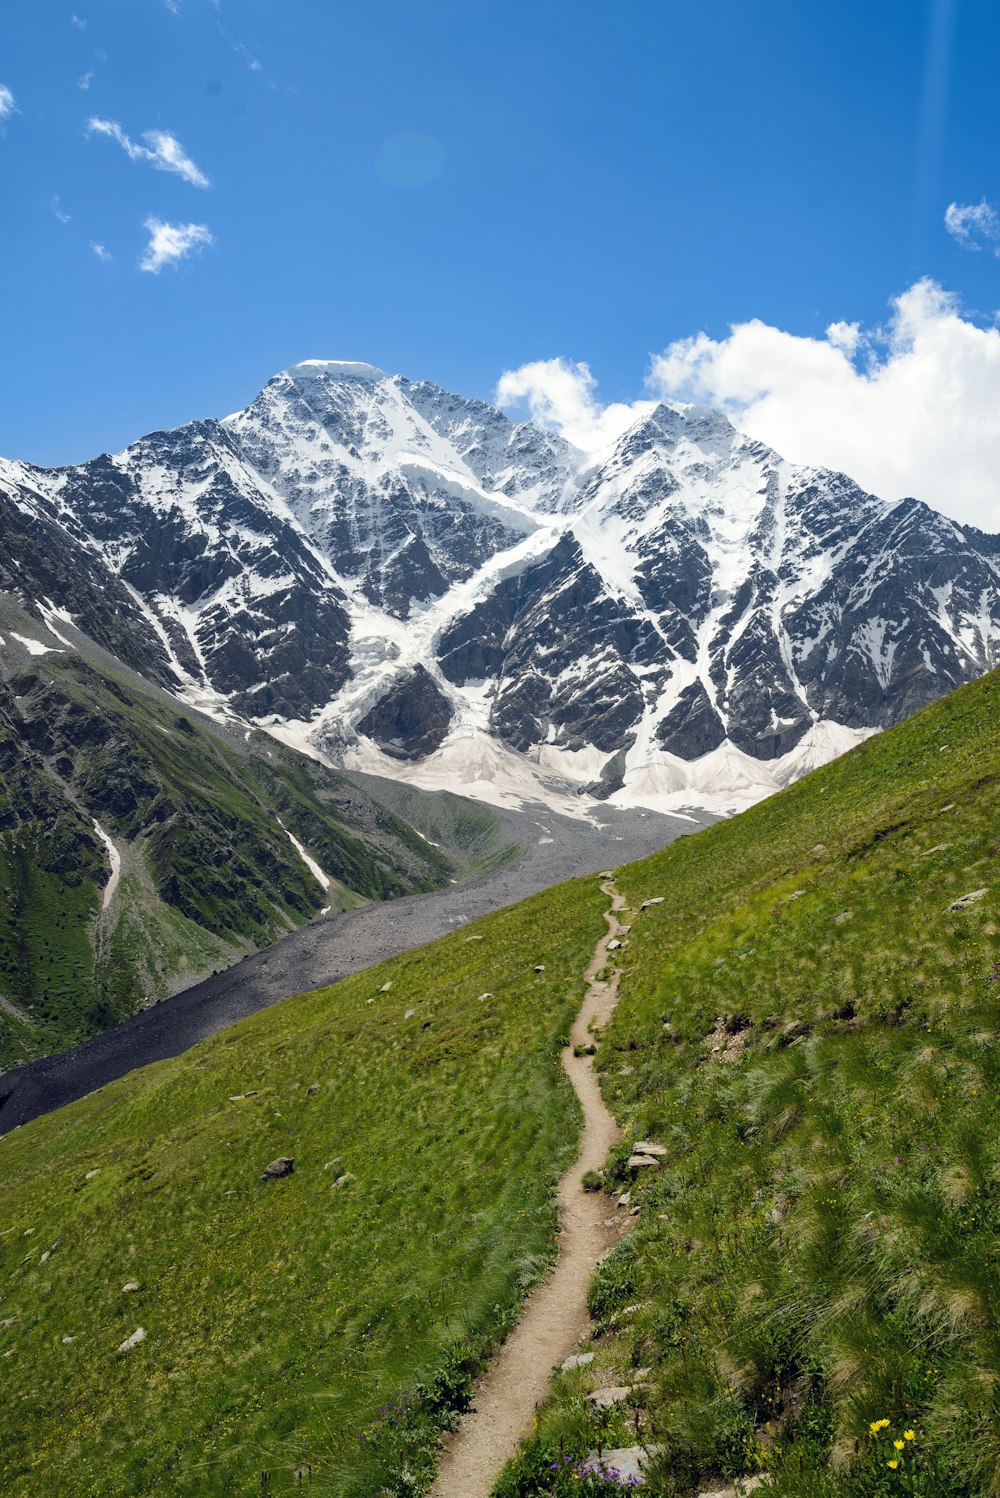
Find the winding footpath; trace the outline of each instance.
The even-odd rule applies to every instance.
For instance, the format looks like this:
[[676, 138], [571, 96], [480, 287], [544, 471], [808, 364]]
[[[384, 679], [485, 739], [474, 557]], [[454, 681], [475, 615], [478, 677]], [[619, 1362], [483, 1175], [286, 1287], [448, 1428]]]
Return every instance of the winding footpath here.
[[585, 1115], [578, 1158], [561, 1179], [558, 1194], [560, 1226], [558, 1259], [551, 1275], [528, 1298], [521, 1319], [477, 1385], [472, 1407], [445, 1443], [439, 1473], [428, 1498], [487, 1498], [504, 1464], [515, 1452], [520, 1436], [531, 1427], [536, 1404], [546, 1396], [552, 1370], [575, 1351], [591, 1327], [585, 1298], [593, 1270], [621, 1234], [607, 1223], [608, 1199], [603, 1192], [584, 1192], [581, 1181], [586, 1172], [601, 1169], [621, 1132], [605, 1106], [590, 1055], [573, 1056], [573, 1046], [591, 1043], [590, 1023], [606, 1024], [617, 1002], [618, 973], [605, 982], [597, 976], [607, 965], [610, 941], [623, 933], [617, 915], [626, 903], [606, 874], [600, 886], [612, 902], [605, 918], [609, 928], [599, 943], [585, 975], [587, 992], [561, 1059]]

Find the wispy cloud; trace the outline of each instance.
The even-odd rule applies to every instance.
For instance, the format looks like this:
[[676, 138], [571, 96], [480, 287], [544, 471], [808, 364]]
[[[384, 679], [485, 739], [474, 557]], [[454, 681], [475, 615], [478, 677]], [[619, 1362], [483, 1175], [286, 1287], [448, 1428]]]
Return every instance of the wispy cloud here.
[[173, 16], [178, 16], [181, 14], [179, 0], [164, 0], [165, 7]]
[[75, 27], [81, 31], [87, 30], [87, 21], [74, 13], [70, 17], [70, 23]]
[[210, 181], [185, 152], [176, 138], [167, 131], [152, 130], [144, 132], [141, 138], [145, 145], [132, 140], [118, 122], [94, 117], [87, 122], [87, 133], [103, 135], [115, 140], [132, 160], [145, 161], [156, 169], [170, 172], [180, 176], [192, 185], [202, 188], [210, 187]]
[[983, 199], [979, 204], [965, 204], [951, 203], [945, 212], [944, 221], [947, 232], [964, 248], [976, 252], [986, 248], [992, 249], [995, 255], [1000, 255], [1000, 217], [994, 207]]
[[214, 244], [213, 236], [206, 225], [193, 223], [173, 225], [151, 215], [144, 224], [151, 237], [138, 264], [141, 270], [156, 274], [166, 265], [180, 260], [196, 249]]
[[67, 224], [71, 221], [72, 217], [69, 213], [62, 209], [59, 196], [55, 196], [50, 201], [50, 208], [53, 214], [60, 223]]
[[6, 85], [0, 84], [0, 123], [6, 120], [13, 114], [19, 112], [13, 95], [11, 91]]
[[111, 261], [113, 257], [108, 249], [101, 243], [94, 241], [90, 241], [90, 248], [97, 258], [103, 263], [107, 263]]
[[88, 70], [78, 79], [78, 87], [83, 90], [88, 90], [94, 76], [93, 70]]

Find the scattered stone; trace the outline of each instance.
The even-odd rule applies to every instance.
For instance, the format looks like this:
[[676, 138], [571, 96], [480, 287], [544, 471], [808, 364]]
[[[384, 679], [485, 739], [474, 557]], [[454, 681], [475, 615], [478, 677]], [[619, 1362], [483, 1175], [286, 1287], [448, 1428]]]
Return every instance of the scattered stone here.
[[635, 1155], [644, 1155], [660, 1157], [665, 1157], [668, 1153], [666, 1147], [661, 1144], [648, 1140], [643, 1140], [637, 1142], [632, 1145], [632, 1153]]
[[477, 1002], [482, 1002], [493, 998], [495, 996], [490, 992], [484, 992], [477, 997]]
[[640, 912], [664, 902], [665, 897], [653, 897], [643, 901], [640, 905]]
[[592, 1391], [586, 1396], [587, 1402], [596, 1408], [608, 1409], [625, 1402], [632, 1391], [630, 1386], [607, 1386]]
[[964, 909], [980, 901], [988, 892], [987, 888], [983, 888], [968, 893], [951, 903], [948, 907], [948, 911], [955, 911]]
[[594, 1361], [595, 1354], [591, 1352], [573, 1355], [566, 1359], [561, 1366], [561, 1371], [567, 1372], [587, 1365]]
[[941, 852], [946, 851], [950, 845], [946, 843], [942, 843], [923, 851], [920, 855], [922, 857], [926, 857]]
[[146, 1332], [144, 1328], [139, 1326], [133, 1334], [122, 1342], [117, 1349], [118, 1353], [126, 1353], [142, 1343], [146, 1338]]
[[67, 1345], [72, 1344], [75, 1340], [75, 1336], [67, 1335], [63, 1336], [61, 1340], [63, 1345]]
[[414, 1009], [408, 1009], [404, 1014], [404, 1020], [407, 1020], [415, 1016], [416, 1012]]
[[278, 1157], [267, 1165], [261, 1177], [263, 1181], [281, 1178], [291, 1174], [294, 1168], [294, 1157]]
[[657, 1166], [659, 1162], [654, 1156], [643, 1154], [633, 1153], [629, 1158], [627, 1162], [627, 1168], [634, 1172], [644, 1169]]
[[810, 851], [815, 855], [821, 854], [826, 851], [826, 845], [817, 842]]
[[629, 934], [632, 928], [629, 924], [622, 925], [620, 924], [618, 928], [619, 932], [619, 935], [625, 935]]
[[536, 964], [533, 970], [537, 973], [541, 973], [545, 971], [545, 964]]
[[608, 950], [611, 951], [621, 949], [623, 943], [615, 937], [608, 942]]
[[834, 918], [834, 923], [838, 925], [842, 925], [852, 918], [854, 912], [848, 911], [843, 911]]
[[604, 870], [600, 872], [596, 877], [600, 880], [604, 880], [614, 878], [613, 871]]
[[88, 1181], [92, 1179], [100, 1172], [100, 1167], [89, 1170], [91, 1171], [86, 1172], [84, 1179]]
[[480, 934], [474, 934], [467, 937], [466, 940], [468, 942], [476, 941], [480, 941], [484, 940], [484, 936]]
[[347, 1185], [356, 1178], [352, 1172], [345, 1172], [334, 1181], [332, 1189], [336, 1190], [341, 1189]]
[[41, 1254], [39, 1261], [40, 1265], [46, 1263], [49, 1259], [51, 1255], [51, 1250], [46, 1250]]
[[307, 1096], [317, 1095], [321, 1089], [320, 1083], [313, 1083], [307, 1089]]
[[122, 1292], [135, 1292], [140, 1290], [140, 1286], [139, 1282], [133, 1279], [126, 1282], [122, 1287]]
[[650, 1457], [656, 1454], [661, 1448], [657, 1445], [646, 1448], [638, 1446], [603, 1451], [600, 1455], [595, 1449], [586, 1456], [586, 1465], [599, 1471], [603, 1470], [605, 1474], [617, 1473], [618, 1485], [645, 1486], [644, 1467]]
[[381, 986], [379, 993], [385, 993], [390, 991], [393, 985], [391, 979]]
[[257, 1090], [251, 1090], [244, 1093], [230, 1095], [228, 1100], [232, 1102], [238, 1102], [258, 1095]]
[[631, 1203], [631, 1199], [630, 1192], [624, 1192], [619, 1198], [616, 1205], [620, 1209], [627, 1209]]

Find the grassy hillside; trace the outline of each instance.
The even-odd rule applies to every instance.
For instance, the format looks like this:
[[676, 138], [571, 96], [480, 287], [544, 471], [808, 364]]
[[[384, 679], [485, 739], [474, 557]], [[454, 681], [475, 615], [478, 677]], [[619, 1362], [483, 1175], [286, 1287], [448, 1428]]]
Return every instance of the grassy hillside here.
[[[511, 1321], [523, 1292], [549, 1262], [554, 1246], [553, 1184], [575, 1151], [576, 1105], [559, 1065], [560, 1044], [583, 994], [581, 975], [603, 927], [604, 898], [594, 881], [577, 881], [319, 993], [278, 1004], [177, 1059], [155, 1065], [0, 1140], [0, 1484], [5, 1495], [166, 1493], [215, 1494], [298, 1491], [297, 1473], [311, 1468], [312, 1491], [354, 1497], [422, 1492], [441, 1419], [466, 1397], [469, 1372]], [[292, 1175], [264, 1183], [261, 1172], [278, 1155], [295, 1158]], [[129, 1353], [115, 1350], [141, 1326], [147, 1337]]]
[[[561, 1450], [577, 1456], [596, 1444], [582, 1393], [642, 1367], [641, 1389], [604, 1434], [606, 1447], [644, 1439], [660, 1449], [650, 1470], [654, 1492], [685, 1495], [727, 1476], [768, 1469], [774, 1495], [991, 1495], [1000, 1492], [1000, 1127], [996, 1106], [1000, 1073], [1000, 674], [959, 692], [748, 813], [620, 871], [619, 884], [636, 912], [643, 899], [664, 898], [637, 917], [623, 960], [622, 1000], [599, 1053], [606, 1095], [631, 1138], [655, 1137], [669, 1149], [664, 1167], [632, 1190], [642, 1209], [634, 1232], [605, 1264], [592, 1290], [599, 1328], [594, 1367], [564, 1378], [527, 1454], [499, 1489], [506, 1497], [563, 1490], [548, 1465]], [[628, 1183], [624, 1150], [608, 1173], [610, 1186]]]
[[[564, 1376], [497, 1497], [603, 1490], [570, 1469], [593, 1445], [651, 1444], [650, 1491], [686, 1495], [744, 1472], [770, 1471], [775, 1496], [973, 1498], [1000, 1493], [1000, 1129], [996, 1107], [1000, 1014], [997, 887], [1000, 675], [969, 687], [737, 819], [685, 839], [617, 876], [635, 912], [617, 1013], [598, 1051], [605, 1088], [627, 1137], [605, 1174], [609, 1190], [630, 1184], [640, 1215], [593, 1284], [594, 1363]], [[466, 1398], [468, 1376], [552, 1251], [551, 1184], [574, 1148], [575, 1108], [556, 1061], [606, 903], [591, 880], [565, 885], [326, 991], [277, 1005], [179, 1059], [149, 1068], [0, 1140], [0, 1463], [7, 1493], [287, 1492], [308, 1478], [316, 1491], [366, 1498], [425, 1490], [437, 1425]], [[629, 1403], [596, 1423], [583, 1397], [596, 1384], [636, 1384]], [[647, 1135], [667, 1146], [664, 1164], [629, 1182], [627, 1141]], [[296, 1157], [292, 1176], [262, 1183], [264, 1165], [281, 1153]], [[141, 1326], [147, 1337], [129, 1351], [115, 1351]]]
[[[451, 858], [345, 778], [257, 733], [228, 735], [117, 669], [96, 666], [66, 651], [32, 659], [0, 684], [0, 1069], [72, 1044], [300, 924], [325, 905], [353, 903], [442, 886], [455, 871]], [[101, 896], [111, 873], [94, 818], [114, 841], [123, 861], [121, 882], [106, 913]], [[321, 887], [290, 839], [295, 837], [333, 881], [331, 890]]]

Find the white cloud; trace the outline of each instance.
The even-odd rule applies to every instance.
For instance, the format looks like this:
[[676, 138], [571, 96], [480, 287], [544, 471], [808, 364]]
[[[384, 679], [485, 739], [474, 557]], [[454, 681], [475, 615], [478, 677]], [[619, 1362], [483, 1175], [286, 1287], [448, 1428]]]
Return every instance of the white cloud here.
[[150, 234], [150, 238], [139, 264], [141, 270], [157, 275], [164, 265], [178, 261], [195, 249], [210, 245], [214, 242], [213, 237], [206, 225], [193, 223], [173, 225], [152, 216], [145, 221], [144, 226]]
[[78, 87], [85, 91], [89, 89], [94, 75], [93, 71], [89, 70], [80, 77], [78, 81]]
[[142, 145], [132, 140], [117, 122], [94, 117], [87, 122], [87, 134], [100, 134], [115, 140], [131, 159], [145, 161], [157, 169], [177, 174], [192, 185], [207, 189], [210, 185], [209, 180], [186, 154], [177, 139], [169, 132], [154, 130], [143, 132], [142, 139], [146, 144]]
[[109, 263], [112, 259], [112, 255], [104, 245], [98, 242], [90, 241], [90, 248], [99, 260], [104, 263]]
[[57, 196], [50, 200], [50, 209], [58, 221], [63, 224], [68, 224], [71, 220], [72, 216], [61, 208], [60, 202], [60, 198]]
[[500, 406], [511, 408], [525, 406], [532, 420], [549, 429], [556, 430], [570, 443], [588, 453], [607, 447], [643, 413], [651, 409], [654, 402], [641, 400], [630, 404], [620, 403], [601, 405], [595, 398], [596, 381], [587, 364], [554, 358], [531, 362], [503, 373], [497, 385], [495, 399]]
[[13, 95], [11, 91], [6, 85], [0, 84], [0, 122], [6, 120], [13, 114], [19, 112]]
[[73, 26], [82, 31], [86, 30], [87, 26], [87, 21], [81, 18], [75, 14], [71, 14], [70, 21]]
[[[739, 429], [768, 444], [791, 462], [843, 470], [868, 490], [892, 501], [912, 495], [958, 520], [1000, 533], [1000, 327], [981, 326], [962, 313], [958, 299], [926, 278], [893, 300], [887, 325], [866, 329], [855, 322], [834, 322], [820, 338], [795, 335], [757, 320], [732, 326], [728, 336], [717, 340], [703, 334], [674, 342], [653, 359], [646, 383], [648, 391], [659, 398], [703, 402], [724, 410]], [[596, 397], [596, 382], [587, 365], [558, 358], [533, 362], [502, 374], [495, 397], [501, 406], [525, 405], [532, 418], [590, 453], [600, 449], [651, 408], [648, 400], [602, 406]]]
[[179, 0], [164, 0], [165, 7], [173, 16], [180, 16], [180, 7]]
[[953, 201], [946, 210], [944, 220], [947, 231], [962, 247], [977, 252], [986, 246], [991, 247], [995, 255], [1000, 255], [1000, 219], [995, 208], [983, 199], [980, 203], [961, 205]]
[[914, 496], [958, 519], [1000, 532], [1000, 329], [980, 326], [962, 315], [957, 298], [925, 278], [895, 299], [887, 327], [863, 332], [855, 325], [833, 324], [822, 339], [793, 335], [757, 320], [734, 326], [726, 338], [715, 340], [704, 334], [675, 342], [653, 360], [648, 386], [663, 397], [700, 400], [724, 409], [740, 429], [765, 442], [792, 461], [843, 470], [868, 489], [888, 499]]

